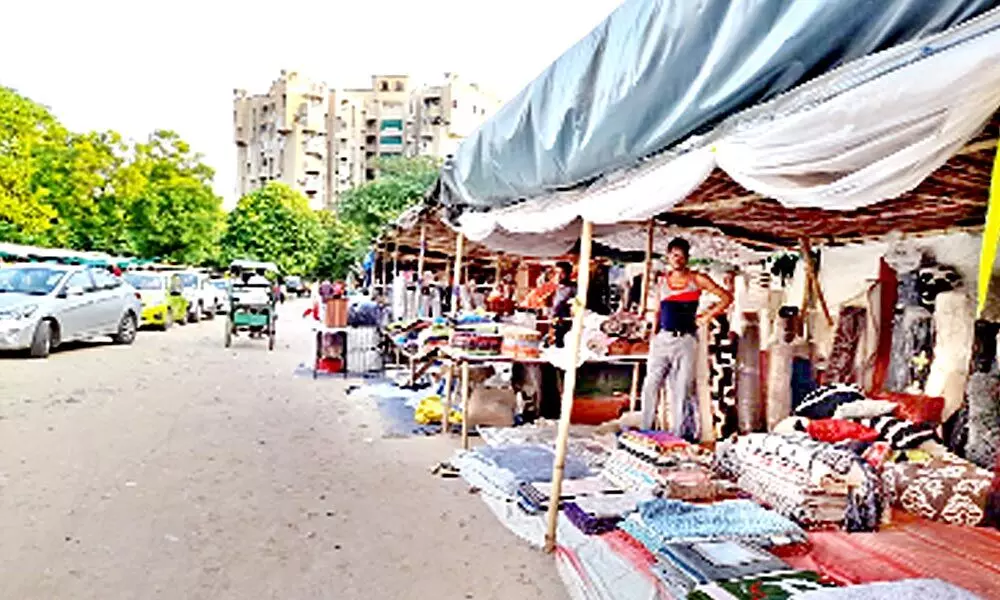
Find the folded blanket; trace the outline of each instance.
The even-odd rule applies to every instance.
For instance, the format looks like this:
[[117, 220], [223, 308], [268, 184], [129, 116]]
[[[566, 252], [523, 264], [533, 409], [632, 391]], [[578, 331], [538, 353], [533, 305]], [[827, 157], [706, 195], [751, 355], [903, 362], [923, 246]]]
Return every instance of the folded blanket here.
[[588, 535], [595, 535], [613, 531], [622, 518], [621, 516], [616, 514], [610, 515], [600, 515], [589, 512], [583, 509], [576, 502], [566, 502], [563, 506], [563, 513], [574, 525], [584, 533]]
[[688, 600], [786, 600], [792, 598], [799, 598], [806, 592], [822, 590], [829, 585], [822, 582], [818, 574], [807, 571], [791, 571], [783, 573], [774, 573], [700, 585], [688, 595]]
[[867, 600], [902, 599], [907, 598], [927, 600], [978, 600], [979, 596], [959, 587], [937, 579], [910, 579], [893, 582], [883, 582], [812, 591], [798, 595], [796, 600]]
[[733, 539], [746, 541], [764, 546], [785, 544], [805, 540], [805, 535], [801, 528], [790, 520], [751, 501], [745, 500], [729, 500], [707, 505], [696, 505], [680, 501], [658, 498], [638, 505], [638, 514], [625, 519], [619, 526], [655, 552], [667, 543]]

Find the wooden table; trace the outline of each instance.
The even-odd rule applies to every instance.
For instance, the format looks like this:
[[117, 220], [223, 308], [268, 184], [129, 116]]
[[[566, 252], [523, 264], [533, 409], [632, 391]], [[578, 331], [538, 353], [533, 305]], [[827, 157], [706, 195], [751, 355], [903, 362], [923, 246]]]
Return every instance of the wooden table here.
[[[440, 348], [439, 357], [445, 364], [445, 391], [443, 401], [442, 434], [449, 434], [449, 420], [452, 403], [452, 386], [455, 374], [455, 367], [459, 368], [460, 384], [459, 388], [462, 406], [462, 425], [461, 436], [463, 449], [469, 449], [468, 432], [468, 419], [467, 419], [469, 399], [469, 372], [471, 363], [479, 365], [520, 363], [525, 364], [553, 364], [548, 360], [541, 358], [522, 358], [506, 355], [481, 355], [471, 354], [446, 346]], [[648, 355], [618, 355], [598, 357], [587, 360], [585, 364], [640, 365], [648, 360]], [[553, 365], [560, 369], [559, 365]]]

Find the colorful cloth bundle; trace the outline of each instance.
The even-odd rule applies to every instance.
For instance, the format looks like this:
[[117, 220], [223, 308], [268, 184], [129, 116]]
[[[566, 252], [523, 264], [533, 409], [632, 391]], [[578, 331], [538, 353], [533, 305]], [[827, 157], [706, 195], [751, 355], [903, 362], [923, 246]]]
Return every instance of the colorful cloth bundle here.
[[451, 335], [449, 345], [454, 348], [471, 355], [486, 356], [492, 356], [499, 355], [502, 348], [503, 336], [495, 332], [495, 328], [492, 332], [485, 330], [474, 330], [456, 329]]
[[569, 521], [575, 525], [581, 531], [589, 535], [596, 535], [615, 530], [622, 518], [621, 514], [615, 514], [605, 515], [584, 510], [578, 502], [566, 502], [563, 506], [563, 513]]
[[513, 326], [507, 326], [502, 329], [502, 353], [505, 355], [525, 359], [534, 359], [539, 357], [541, 352], [541, 333], [536, 330], [523, 327]]
[[807, 526], [841, 522], [850, 531], [870, 531], [877, 528], [881, 520], [882, 502], [879, 478], [870, 465], [850, 450], [815, 440], [804, 434], [796, 433], [787, 435], [769, 434], [751, 434], [717, 447], [716, 466], [717, 472], [736, 481], [740, 488], [779, 513]]
[[778, 545], [805, 541], [805, 534], [800, 527], [788, 519], [749, 500], [729, 500], [706, 505], [697, 505], [675, 500], [657, 498], [639, 505], [637, 514], [626, 519], [618, 526], [655, 552], [668, 543], [722, 540], [739, 540], [764, 546]]
[[623, 449], [617, 449], [610, 453], [605, 464], [601, 475], [622, 489], [648, 493], [657, 488], [665, 487], [666, 481], [660, 468], [635, 456]]
[[790, 567], [781, 560], [767, 552], [748, 544], [727, 540], [718, 542], [677, 543], [665, 545], [657, 555], [657, 562], [653, 568], [654, 574], [661, 579], [674, 596], [684, 598], [698, 586], [716, 582], [791, 571]]
[[774, 573], [700, 585], [687, 596], [688, 600], [783, 600], [802, 597], [811, 592], [821, 591], [833, 586], [822, 581], [818, 573], [807, 571], [788, 571], [781, 573]]

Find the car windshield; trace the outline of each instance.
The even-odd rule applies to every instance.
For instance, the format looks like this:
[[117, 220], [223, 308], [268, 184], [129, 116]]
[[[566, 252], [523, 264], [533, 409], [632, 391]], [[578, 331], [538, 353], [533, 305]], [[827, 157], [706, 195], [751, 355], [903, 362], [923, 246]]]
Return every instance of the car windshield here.
[[0, 269], [0, 293], [20, 293], [36, 295], [45, 295], [52, 292], [65, 275], [65, 271], [40, 266], [36, 267], [12, 268]]
[[163, 281], [162, 277], [154, 275], [142, 274], [128, 273], [124, 275], [124, 279], [137, 290], [156, 290], [163, 289]]
[[197, 275], [191, 274], [180, 274], [179, 277], [184, 288], [192, 288], [197, 287], [198, 283], [198, 279]]
[[301, 279], [297, 277], [287, 277], [285, 281], [287, 286], [288, 285], [297, 286], [301, 284]]
[[223, 280], [216, 280], [211, 282], [215, 287], [222, 290], [227, 290], [228, 286], [227, 282]]

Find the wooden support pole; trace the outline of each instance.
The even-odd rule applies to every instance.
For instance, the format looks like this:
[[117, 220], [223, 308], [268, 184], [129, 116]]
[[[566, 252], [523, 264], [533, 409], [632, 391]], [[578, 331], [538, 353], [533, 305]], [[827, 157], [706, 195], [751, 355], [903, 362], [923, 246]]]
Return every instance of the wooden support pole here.
[[564, 473], [571, 414], [574, 403], [578, 360], [582, 338], [585, 307], [589, 285], [593, 227], [591, 221], [584, 221], [582, 226], [578, 272], [577, 293], [573, 309], [573, 318], [570, 342], [569, 364], [565, 373], [553, 471], [552, 488], [547, 515], [547, 529], [545, 539], [545, 551], [552, 553], [556, 548], [556, 532], [562, 484]]
[[469, 388], [469, 379], [470, 371], [468, 362], [463, 360], [461, 363], [461, 379], [462, 421], [461, 435], [462, 439], [462, 447], [467, 450], [469, 448], [468, 429], [469, 424], [468, 419], [469, 397], [470, 393]]
[[[639, 314], [642, 321], [645, 322], [648, 305], [648, 297], [651, 284], [653, 246], [655, 229], [655, 221], [651, 219], [648, 225], [645, 253], [645, 259], [643, 275], [641, 282], [641, 288]], [[637, 362], [633, 368], [632, 383], [630, 393], [630, 411], [635, 411], [638, 397], [638, 391], [639, 377], [641, 365]]]
[[[382, 286], [387, 287], [389, 282], [388, 279], [388, 249], [384, 252], [380, 253], [381, 262], [382, 278]], [[390, 298], [392, 296], [385, 290], [383, 290], [386, 298]]]
[[462, 283], [462, 265], [464, 246], [464, 235], [459, 233], [456, 239], [455, 260], [455, 264], [453, 276], [454, 278], [452, 286], [452, 310], [453, 314], [458, 314], [461, 297], [460, 287]]
[[450, 412], [452, 404], [452, 390], [454, 378], [454, 366], [453, 362], [449, 360], [445, 369], [445, 387], [442, 399], [443, 410], [442, 421], [442, 434], [446, 436], [449, 435], [450, 423]]
[[426, 224], [422, 222], [420, 232], [420, 244], [417, 269], [417, 282], [419, 286], [423, 280], [426, 246]]
[[802, 312], [804, 318], [805, 308], [808, 308], [808, 299], [813, 293], [819, 302], [820, 306], [828, 325], [833, 326], [833, 320], [819, 281], [816, 269], [812, 259], [811, 246], [810, 241], [806, 238], [801, 238], [800, 241], [801, 250], [803, 257], [806, 275], [806, 288], [803, 303], [804, 304]]

